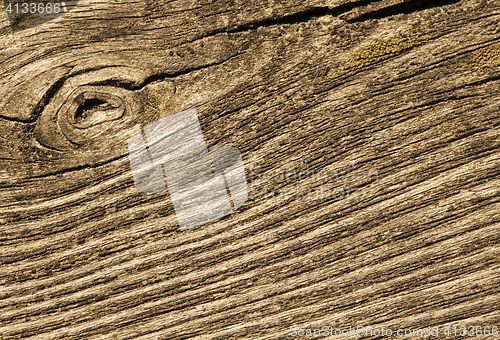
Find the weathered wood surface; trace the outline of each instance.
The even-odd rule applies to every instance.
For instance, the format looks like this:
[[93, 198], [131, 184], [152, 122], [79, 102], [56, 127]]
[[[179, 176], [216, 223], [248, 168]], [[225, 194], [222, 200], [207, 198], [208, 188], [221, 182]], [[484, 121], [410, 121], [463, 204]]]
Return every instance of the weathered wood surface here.
[[[4, 14], [0, 23], [0, 339], [290, 339], [290, 326], [304, 328], [366, 326], [396, 329], [456, 326], [500, 326], [500, 124], [500, 7], [498, 1], [251, 1], [81, 1], [67, 14], [24, 31], [14, 29]], [[180, 232], [168, 194], [144, 194], [135, 189], [128, 158], [127, 139], [144, 125], [170, 114], [195, 107], [207, 145], [230, 145], [241, 151], [251, 188], [249, 200], [236, 212], [208, 225]], [[311, 178], [274, 182], [268, 177], [283, 170], [293, 174], [302, 170], [345, 175]], [[337, 197], [307, 196], [307, 189], [321, 188]]]

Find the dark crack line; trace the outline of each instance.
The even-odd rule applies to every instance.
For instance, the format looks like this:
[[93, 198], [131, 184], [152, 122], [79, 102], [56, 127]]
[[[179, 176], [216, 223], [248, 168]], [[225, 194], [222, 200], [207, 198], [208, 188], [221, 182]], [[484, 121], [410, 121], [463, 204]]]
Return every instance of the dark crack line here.
[[268, 27], [277, 25], [294, 24], [306, 22], [314, 18], [318, 18], [326, 15], [330, 15], [338, 17], [341, 14], [348, 12], [357, 7], [368, 5], [374, 2], [378, 2], [381, 0], [363, 0], [353, 3], [343, 4], [334, 8], [330, 8], [326, 6], [316, 7], [311, 8], [304, 11], [288, 15], [276, 16], [264, 19], [251, 21], [247, 23], [230, 28], [220, 28], [212, 30], [191, 40], [183, 42], [181, 45], [191, 43], [195, 41], [214, 36], [223, 33], [241, 33], [253, 30], [256, 30], [261, 27]]
[[85, 85], [104, 86], [106, 85], [111, 86], [121, 87], [126, 89], [135, 91], [143, 89], [146, 86], [154, 82], [163, 80], [176, 78], [180, 76], [186, 75], [190, 73], [214, 66], [218, 66], [242, 54], [238, 53], [228, 57], [228, 58], [224, 60], [202, 65], [184, 70], [171, 73], [158, 73], [150, 76], [145, 79], [141, 83], [137, 85], [133, 85], [132, 83], [126, 83], [122, 81], [118, 80], [108, 80], [100, 82], [96, 82], [87, 84]]
[[128, 154], [124, 154], [126, 155], [121, 155], [117, 157], [95, 164], [91, 164], [81, 165], [76, 167], [70, 168], [42, 175], [29, 177], [31, 178], [29, 179], [40, 179], [67, 173], [69, 172], [78, 171], [91, 168], [96, 168], [121, 159], [125, 157], [128, 157]]
[[445, 6], [457, 3], [462, 0], [441, 0], [437, 1], [427, 0], [413, 0], [393, 5], [376, 10], [368, 12], [359, 16], [355, 18], [345, 20], [349, 23], [354, 23], [374, 19], [381, 19], [386, 17], [395, 15], [400, 14], [410, 14], [414, 12], [421, 11], [432, 8]]

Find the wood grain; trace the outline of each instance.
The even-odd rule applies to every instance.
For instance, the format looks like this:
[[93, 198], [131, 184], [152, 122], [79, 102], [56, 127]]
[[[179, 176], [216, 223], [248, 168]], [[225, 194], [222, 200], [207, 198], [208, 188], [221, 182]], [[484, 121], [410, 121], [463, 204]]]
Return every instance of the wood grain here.
[[[500, 7], [498, 1], [322, 1], [175, 1], [155, 0], [98, 2], [86, 0], [54, 19], [24, 30], [0, 15], [0, 339], [292, 339], [290, 328], [347, 328], [360, 326], [425, 330], [421, 338], [430, 338], [427, 328], [439, 327], [441, 339], [463, 337], [443, 335], [446, 326], [500, 326], [500, 68]], [[241, 151], [249, 187], [249, 199], [235, 213], [201, 227], [180, 231], [169, 194], [144, 194], [135, 188], [128, 156], [127, 140], [150, 122], [195, 107], [207, 146], [231, 146]], [[344, 337], [375, 339], [382, 336], [351, 335]]]

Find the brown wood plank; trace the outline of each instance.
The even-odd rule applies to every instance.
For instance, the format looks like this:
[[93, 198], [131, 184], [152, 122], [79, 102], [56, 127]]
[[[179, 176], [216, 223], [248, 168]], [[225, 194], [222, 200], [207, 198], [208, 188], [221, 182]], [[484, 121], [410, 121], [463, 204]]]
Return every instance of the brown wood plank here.
[[[24, 30], [7, 20], [4, 1], [0, 25], [0, 291], [0, 339], [292, 339], [290, 327], [305, 329], [364, 327], [391, 329], [423, 329], [423, 335], [400, 338], [429, 338], [428, 327], [439, 327], [439, 338], [461, 338], [442, 334], [447, 326], [500, 326], [500, 113], [500, 7], [496, 1], [252, 1], [145, 1], [127, 2], [79, 2], [67, 14]], [[149, 123], [195, 107], [207, 146], [232, 146], [241, 152], [249, 188], [248, 200], [232, 214], [202, 226], [181, 232], [170, 194], [145, 194], [135, 188], [127, 144], [131, 137]], [[345, 338], [381, 338], [376, 336], [350, 335]]]

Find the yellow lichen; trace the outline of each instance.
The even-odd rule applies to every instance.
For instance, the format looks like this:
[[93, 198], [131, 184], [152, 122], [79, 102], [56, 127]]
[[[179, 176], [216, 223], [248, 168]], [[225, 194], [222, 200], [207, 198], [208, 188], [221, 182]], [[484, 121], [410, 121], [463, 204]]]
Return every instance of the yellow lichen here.
[[165, 98], [158, 94], [153, 93], [149, 93], [143, 97], [144, 99], [144, 111], [148, 114], [155, 116], [159, 116], [162, 112], [166, 112], [173, 111], [175, 108], [174, 99], [169, 97], [170, 98]]
[[477, 67], [482, 68], [496, 65], [500, 64], [500, 58], [499, 60], [500, 52], [500, 43], [496, 43], [489, 46], [479, 49], [475, 51], [460, 65], [462, 69], [468, 69], [466, 68]]
[[408, 49], [422, 44], [428, 41], [430, 37], [424, 37], [417, 35], [413, 36], [400, 38], [399, 39], [393, 38], [382, 40], [378, 40], [359, 51], [356, 52], [349, 56], [343, 66], [336, 71], [321, 78], [321, 80], [328, 80], [349, 72], [354, 72], [378, 62], [397, 55]]
[[239, 99], [246, 97], [250, 93], [250, 89], [245, 91], [241, 91], [228, 98], [223, 98], [213, 101], [209, 103], [209, 107], [205, 110], [209, 111], [213, 111], [215, 109], [220, 109]]

